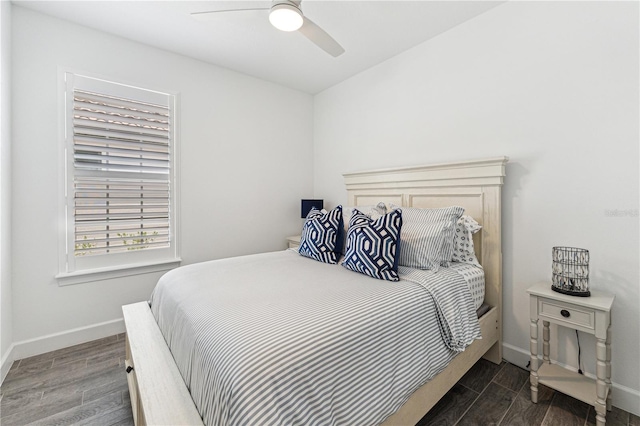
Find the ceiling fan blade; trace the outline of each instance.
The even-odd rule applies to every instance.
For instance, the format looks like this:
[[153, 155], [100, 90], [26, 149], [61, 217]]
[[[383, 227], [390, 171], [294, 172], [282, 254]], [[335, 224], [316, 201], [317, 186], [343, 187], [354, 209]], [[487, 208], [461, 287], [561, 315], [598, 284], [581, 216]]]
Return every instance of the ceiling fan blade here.
[[210, 11], [196, 12], [192, 12], [191, 15], [194, 18], [200, 20], [207, 20], [212, 19], [221, 13], [232, 12], [258, 11], [266, 11], [270, 10], [270, 6], [265, 8], [250, 8], [228, 9], [216, 10]]
[[344, 48], [339, 44], [327, 33], [312, 21], [304, 16], [303, 26], [298, 31], [319, 47], [331, 55], [336, 57], [345, 52]]

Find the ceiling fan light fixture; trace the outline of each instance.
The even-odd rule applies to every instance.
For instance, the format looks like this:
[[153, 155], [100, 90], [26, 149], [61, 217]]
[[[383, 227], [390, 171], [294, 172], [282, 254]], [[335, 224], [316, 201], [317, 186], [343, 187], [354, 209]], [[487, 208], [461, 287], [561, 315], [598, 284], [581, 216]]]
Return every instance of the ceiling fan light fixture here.
[[274, 27], [280, 30], [289, 32], [298, 30], [303, 25], [303, 17], [299, 9], [293, 5], [284, 3], [280, 3], [272, 7], [269, 16], [269, 20]]

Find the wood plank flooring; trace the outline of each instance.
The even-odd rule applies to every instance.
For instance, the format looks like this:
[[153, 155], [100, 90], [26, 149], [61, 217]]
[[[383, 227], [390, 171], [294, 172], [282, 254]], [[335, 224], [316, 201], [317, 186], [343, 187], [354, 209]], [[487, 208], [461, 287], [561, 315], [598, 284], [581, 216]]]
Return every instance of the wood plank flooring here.
[[[465, 425], [538, 426], [595, 426], [595, 411], [591, 406], [540, 384], [537, 404], [533, 404], [530, 399], [530, 391], [529, 372], [506, 362], [496, 365], [488, 361], [481, 359], [438, 403], [418, 424], [418, 426], [437, 425]], [[612, 411], [607, 413], [606, 420], [607, 426], [640, 426], [640, 417], [614, 407]]]
[[133, 420], [124, 364], [125, 351], [124, 334], [102, 339], [24, 359], [14, 362], [5, 380], [0, 388], [0, 424], [4, 426], [17, 425], [133, 425]]
[[[131, 407], [124, 368], [124, 334], [121, 334], [17, 361], [13, 365], [0, 389], [0, 424], [4, 426], [21, 425], [133, 425]], [[496, 365], [481, 359], [420, 422], [418, 426], [435, 425], [495, 425], [562, 426], [566, 425], [589, 426], [595, 425], [595, 411], [588, 405], [542, 386], [539, 391], [539, 404], [532, 404], [529, 397], [529, 380], [527, 371], [506, 362]], [[607, 426], [640, 426], [639, 417], [615, 408], [607, 414]]]

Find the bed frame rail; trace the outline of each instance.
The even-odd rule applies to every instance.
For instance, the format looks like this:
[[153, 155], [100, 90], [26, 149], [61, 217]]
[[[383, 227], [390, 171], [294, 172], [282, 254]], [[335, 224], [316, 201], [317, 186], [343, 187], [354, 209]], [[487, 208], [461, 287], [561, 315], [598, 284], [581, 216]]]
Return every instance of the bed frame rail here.
[[123, 312], [127, 335], [126, 340], [126, 357], [125, 362], [130, 393], [134, 420], [136, 426], [154, 425], [202, 425], [203, 423], [158, 326], [151, 312], [147, 301], [123, 306]]

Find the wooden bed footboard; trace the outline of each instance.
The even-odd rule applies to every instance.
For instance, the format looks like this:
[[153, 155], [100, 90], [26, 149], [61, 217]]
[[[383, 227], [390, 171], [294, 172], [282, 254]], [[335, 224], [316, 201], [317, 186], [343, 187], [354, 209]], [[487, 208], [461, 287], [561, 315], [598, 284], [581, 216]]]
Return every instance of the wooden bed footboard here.
[[126, 355], [125, 364], [135, 426], [154, 425], [202, 425], [203, 423], [158, 326], [147, 302], [142, 302], [123, 306], [123, 311], [126, 330]]

